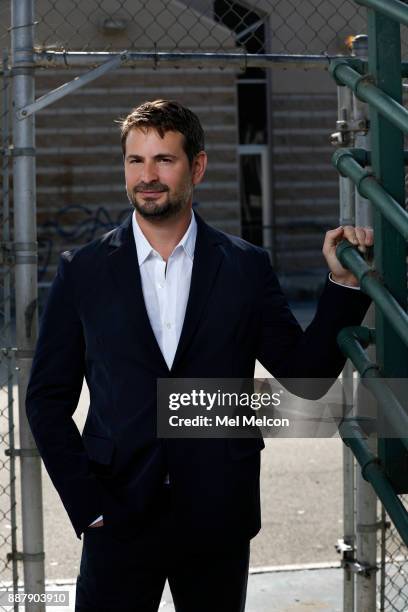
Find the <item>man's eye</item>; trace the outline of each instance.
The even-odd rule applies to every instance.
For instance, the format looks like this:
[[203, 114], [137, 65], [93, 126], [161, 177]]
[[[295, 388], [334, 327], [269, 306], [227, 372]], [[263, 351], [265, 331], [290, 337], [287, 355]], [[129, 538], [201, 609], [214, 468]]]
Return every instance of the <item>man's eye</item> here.
[[170, 163], [172, 160], [169, 158], [163, 158], [159, 161], [166, 163]]
[[130, 161], [131, 164], [137, 163], [141, 163], [141, 160], [135, 159], [133, 159], [131, 160]]

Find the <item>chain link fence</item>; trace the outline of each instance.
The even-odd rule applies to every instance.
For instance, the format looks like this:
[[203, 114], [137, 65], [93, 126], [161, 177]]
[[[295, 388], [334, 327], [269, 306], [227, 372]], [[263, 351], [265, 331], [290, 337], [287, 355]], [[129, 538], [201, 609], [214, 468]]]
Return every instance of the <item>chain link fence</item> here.
[[[382, 612], [405, 612], [408, 608], [408, 593], [407, 589], [408, 575], [408, 556], [406, 548], [393, 524], [384, 510], [382, 508], [380, 537], [378, 545], [381, 552], [380, 575], [378, 594], [379, 610]], [[402, 495], [400, 498], [405, 508], [408, 510], [408, 495]]]
[[8, 52], [4, 49], [2, 61], [2, 77], [0, 80], [1, 104], [2, 171], [0, 184], [2, 195], [2, 203], [0, 212], [2, 249], [0, 251], [0, 586], [4, 586], [13, 591], [18, 580], [18, 573], [16, 553], [17, 549], [16, 493], [17, 485], [15, 456], [13, 452], [15, 448], [15, 427], [13, 393], [14, 375], [14, 335], [12, 319], [12, 266], [10, 246], [11, 240], [10, 178], [9, 157], [8, 153], [10, 141], [10, 97], [8, 61]]
[[192, 0], [184, 2], [173, 0], [169, 2], [161, 0], [138, 1], [128, 0], [90, 0], [83, 2], [76, 0], [38, 0], [36, 11], [36, 41], [40, 48], [74, 50], [112, 50], [131, 49], [149, 51], [161, 50], [165, 51], [206, 50], [210, 49], [215, 52], [227, 52], [234, 48], [253, 53], [324, 54], [341, 54], [346, 52], [346, 40], [349, 35], [361, 30], [365, 23], [365, 9], [357, 6], [353, 0], [344, 0], [340, 3], [328, 0], [311, 0], [300, 2], [293, 0], [263, 0], [259, 2], [234, 2], [230, 0]]
[[[298, 3], [294, 0], [262, 0], [258, 2], [234, 2], [230, 0], [192, 0], [184, 2], [180, 0], [146, 0], [142, 1], [124, 0], [37, 0], [35, 4], [35, 40], [39, 49], [74, 51], [119, 51], [125, 49], [143, 51], [203, 51], [224, 52], [239, 51], [252, 53], [317, 54], [344, 54], [347, 50], [347, 37], [365, 28], [365, 9], [357, 6], [353, 0], [345, 0], [339, 3], [329, 0], [309, 0]], [[0, 0], [0, 42], [7, 38], [10, 19], [9, 0]]]
[[[348, 52], [347, 41], [350, 36], [366, 30], [366, 10], [351, 0], [345, 0], [339, 3], [328, 0], [307, 0], [300, 3], [290, 0], [263, 0], [259, 2], [234, 2], [230, 0], [193, 0], [187, 1], [141, 0], [64, 0], [35, 0], [35, 39], [38, 50], [79, 51], [121, 51], [125, 49], [150, 52], [159, 51], [177, 52], [196, 51], [265, 53], [313, 55], [318, 54], [344, 54]], [[10, 0], [0, 0], [0, 48], [7, 45], [9, 39], [10, 15]], [[402, 27], [403, 51], [406, 55], [408, 40], [406, 28]]]

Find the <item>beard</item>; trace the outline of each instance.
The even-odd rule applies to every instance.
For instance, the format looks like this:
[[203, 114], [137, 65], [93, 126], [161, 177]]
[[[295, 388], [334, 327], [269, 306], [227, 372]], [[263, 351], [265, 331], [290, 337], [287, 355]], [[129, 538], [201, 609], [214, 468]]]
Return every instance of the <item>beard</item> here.
[[[133, 205], [137, 212], [143, 217], [147, 219], [167, 219], [175, 216], [180, 212], [187, 207], [192, 197], [192, 185], [187, 183], [175, 192], [171, 194], [169, 188], [163, 184], [148, 185], [140, 184], [127, 193], [129, 200]], [[139, 197], [139, 192], [150, 190], [162, 191], [167, 194], [165, 201], [161, 203], [157, 202], [156, 198]]]

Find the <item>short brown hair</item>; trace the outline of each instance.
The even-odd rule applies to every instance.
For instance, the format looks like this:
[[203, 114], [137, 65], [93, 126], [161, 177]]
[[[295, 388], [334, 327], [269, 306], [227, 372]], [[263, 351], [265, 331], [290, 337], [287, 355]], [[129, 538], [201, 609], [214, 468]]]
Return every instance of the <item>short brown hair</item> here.
[[167, 131], [177, 131], [184, 135], [184, 140], [183, 147], [191, 165], [194, 158], [199, 152], [203, 150], [205, 145], [204, 138], [204, 132], [200, 122], [196, 114], [176, 101], [160, 99], [162, 100], [148, 101], [133, 109], [127, 117], [120, 121], [121, 129], [121, 141], [123, 154], [125, 157], [126, 147], [126, 140], [129, 133], [132, 129], [146, 129], [151, 128], [155, 129], [162, 138]]

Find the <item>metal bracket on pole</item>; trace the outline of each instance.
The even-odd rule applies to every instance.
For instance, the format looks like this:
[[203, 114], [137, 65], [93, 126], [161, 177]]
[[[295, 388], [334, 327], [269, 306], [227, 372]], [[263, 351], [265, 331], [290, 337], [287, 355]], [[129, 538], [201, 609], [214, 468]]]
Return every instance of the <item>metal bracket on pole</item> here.
[[10, 158], [22, 156], [27, 157], [25, 156], [30, 156], [35, 157], [36, 153], [36, 149], [32, 147], [15, 147], [12, 145], [10, 145], [6, 148], [1, 149], [1, 155], [7, 158], [10, 157]]
[[[355, 548], [353, 545], [347, 543], [342, 539], [338, 539], [335, 547], [337, 552], [342, 555], [341, 563], [341, 567], [355, 574], [359, 574], [368, 577], [374, 572], [378, 571], [379, 568], [375, 565], [370, 565], [366, 563], [360, 562], [354, 558]], [[382, 525], [380, 523], [374, 526], [374, 531]]]
[[353, 141], [352, 136], [358, 134], [367, 135], [369, 130], [369, 120], [359, 119], [360, 120], [351, 119], [345, 120], [344, 119], [336, 121], [336, 129], [337, 131], [331, 134], [330, 139], [331, 144], [338, 146], [349, 146]]
[[38, 260], [37, 255], [37, 243], [28, 243], [18, 242], [14, 243], [10, 241], [6, 242], [0, 242], [0, 265], [7, 265], [12, 266], [18, 264], [24, 264], [31, 263], [36, 264]]
[[40, 456], [39, 452], [37, 448], [20, 449], [12, 448], [14, 449], [8, 448], [4, 450], [7, 457], [38, 457]]
[[75, 77], [74, 79], [47, 93], [34, 102], [20, 109], [16, 113], [17, 120], [22, 120], [45, 107], [73, 92], [85, 85], [95, 80], [101, 76], [116, 68], [127, 59], [127, 51], [118, 55], [92, 70], [80, 76]]
[[379, 531], [382, 527], [383, 526], [383, 522], [382, 521], [378, 521], [378, 522], [371, 524], [357, 524], [356, 527], [356, 532], [359, 533], [371, 533]]
[[362, 563], [354, 559], [350, 560], [344, 559], [341, 562], [341, 566], [346, 569], [356, 574], [361, 575], [368, 578], [374, 573], [378, 571], [378, 566], [372, 566], [368, 564]]
[[13, 553], [7, 553], [7, 562], [12, 560], [21, 561], [41, 562], [45, 560], [45, 552], [35, 553], [31, 553], [17, 552]]
[[36, 149], [33, 147], [16, 147], [12, 145], [8, 148], [7, 156], [14, 157], [25, 156], [23, 157], [30, 156], [35, 157], [36, 153]]

